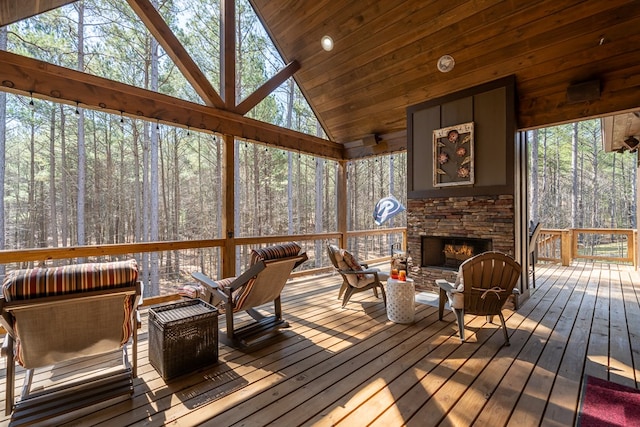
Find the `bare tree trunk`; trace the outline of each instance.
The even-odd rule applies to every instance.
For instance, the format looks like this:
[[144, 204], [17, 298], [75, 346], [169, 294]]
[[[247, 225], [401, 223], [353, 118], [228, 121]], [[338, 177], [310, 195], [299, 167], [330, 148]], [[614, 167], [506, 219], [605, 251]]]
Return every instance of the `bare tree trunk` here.
[[68, 170], [66, 150], [66, 117], [63, 105], [60, 103], [60, 139], [61, 151], [62, 177], [61, 183], [62, 187], [62, 198], [61, 202], [62, 206], [62, 219], [61, 223], [62, 241], [62, 246], [65, 247], [69, 245], [69, 231], [68, 224], [70, 220], [68, 209], [69, 205], [68, 196]]
[[[144, 203], [144, 211], [147, 222], [144, 228], [145, 241], [157, 241], [159, 224], [158, 219], [159, 200], [158, 193], [158, 123], [151, 126], [145, 121], [144, 128], [144, 139], [148, 141], [148, 150], [145, 150], [146, 158], [144, 162], [148, 172], [144, 174], [143, 185], [147, 192], [146, 203]], [[144, 293], [148, 296], [155, 296], [160, 295], [159, 270], [158, 254], [155, 252], [143, 254], [143, 268], [147, 267], [147, 260], [148, 258], [147, 285]], [[149, 61], [150, 65], [148, 87], [153, 91], [158, 91], [159, 84], [158, 55], [158, 42], [152, 37], [150, 37], [149, 52]], [[158, 0], [152, 0], [152, 4], [157, 10], [158, 6]]]
[[[178, 139], [176, 129], [173, 130], [174, 142], [173, 146], [174, 180], [174, 196], [173, 205], [172, 232], [171, 240], [178, 240], [180, 227], [179, 226], [179, 211], [181, 203], [181, 183], [180, 179], [179, 148], [180, 144]], [[175, 266], [174, 264], [173, 269], [175, 273], [174, 277], [179, 279], [180, 263], [180, 259], [179, 257], [180, 253], [177, 249], [174, 253]]]
[[[263, 235], [263, 225], [260, 219], [261, 206], [260, 193], [257, 189], [261, 188], [260, 183], [259, 163], [258, 148], [257, 144], [252, 144], [253, 160], [253, 177], [252, 190], [251, 192], [253, 196], [253, 219], [254, 227], [252, 231], [254, 235]], [[247, 178], [247, 188], [249, 181]], [[264, 185], [263, 188], [268, 186]]]
[[531, 138], [529, 141], [529, 145], [531, 148], [531, 168], [530, 173], [531, 191], [530, 195], [531, 199], [529, 217], [531, 222], [534, 224], [538, 223], [539, 201], [538, 193], [539, 195], [538, 166], [538, 158], [539, 154], [538, 151], [539, 131], [536, 129], [531, 132]]
[[[318, 157], [316, 160], [315, 189], [315, 233], [322, 233], [323, 202], [324, 163], [324, 159]], [[322, 242], [316, 239], [315, 246], [315, 253], [318, 254], [322, 252]], [[315, 266], [319, 268], [322, 260], [320, 256], [315, 256]]]
[[[140, 147], [141, 139], [137, 124], [138, 123], [132, 122], [132, 130], [134, 158], [134, 172], [136, 187], [134, 206], [134, 211], [137, 213], [134, 216], [135, 226], [134, 224], [135, 240], [137, 242], [144, 241], [144, 212], [141, 216], [140, 214], [143, 210], [144, 201], [144, 194], [146, 191], [144, 187], [144, 173], [141, 169], [140, 154]], [[144, 148], [143, 146], [143, 164], [144, 162]]]
[[616, 174], [616, 161], [618, 157], [618, 153], [614, 152], [613, 157], [611, 173], [612, 173], [611, 179], [610, 200], [611, 200], [610, 207], [610, 228], [615, 228], [616, 204], [616, 190], [615, 186]]
[[[2, 91], [0, 93], [0, 250], [6, 249], [6, 241], [5, 237], [6, 229], [5, 206], [4, 198], [5, 196], [6, 155], [5, 153], [6, 145], [6, 92]], [[7, 27], [5, 26], [0, 27], [0, 50], [7, 50]], [[0, 264], [0, 275], [5, 275], [5, 264]]]
[[[85, 213], [86, 159], [85, 138], [84, 125], [84, 109], [77, 107], [78, 119], [78, 166], [77, 189], [77, 245], [86, 245], [85, 236]], [[78, 70], [84, 72], [84, 0], [80, 0], [77, 4], [78, 16]]]
[[571, 163], [572, 167], [572, 181], [571, 204], [571, 228], [577, 228], [576, 220], [578, 211], [578, 126], [575, 122], [572, 127], [572, 159]]
[[56, 109], [54, 105], [51, 109], [50, 136], [49, 158], [49, 186], [50, 208], [50, 225], [51, 245], [58, 248], [57, 208], [56, 197], [57, 193], [56, 188], [56, 176], [55, 139], [56, 117]]
[[[293, 169], [293, 159], [292, 152], [288, 150], [287, 159], [287, 171], [288, 175], [287, 192], [287, 209], [288, 217], [287, 221], [288, 227], [288, 234], [294, 234], [293, 223]], [[292, 125], [293, 106], [294, 98], [294, 79], [290, 77], [288, 85], [288, 93], [287, 112], [286, 127], [291, 129]]]
[[598, 227], [599, 225], [598, 215], [599, 207], [598, 195], [599, 187], [599, 179], [598, 175], [599, 165], [598, 153], [600, 144], [599, 139], [594, 134], [592, 139], [593, 159], [593, 186], [592, 197], [591, 222], [590, 227]]
[[35, 196], [36, 192], [35, 183], [35, 114], [33, 106], [31, 112], [30, 137], [30, 151], [29, 182], [28, 189], [29, 187], [28, 201], [28, 223], [29, 223], [27, 239], [27, 247], [35, 247], [36, 220], [35, 215], [36, 215], [35, 210], [36, 209], [35, 202]]

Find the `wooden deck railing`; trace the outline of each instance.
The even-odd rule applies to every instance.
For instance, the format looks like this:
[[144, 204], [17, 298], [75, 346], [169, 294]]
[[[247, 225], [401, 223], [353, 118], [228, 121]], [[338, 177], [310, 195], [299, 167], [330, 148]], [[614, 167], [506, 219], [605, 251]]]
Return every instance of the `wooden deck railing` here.
[[537, 242], [538, 260], [554, 262], [567, 266], [575, 259], [599, 260], [604, 262], [629, 263], [636, 267], [636, 245], [637, 231], [632, 229], [576, 228], [574, 229], [541, 229], [540, 235]]
[[[0, 250], [0, 264], [7, 270], [18, 268], [27, 268], [37, 265], [65, 264], [81, 260], [90, 261], [105, 261], [133, 256], [137, 258], [154, 253], [161, 254], [164, 266], [172, 261], [173, 269], [160, 279], [161, 295], [145, 295], [145, 303], [155, 303], [159, 300], [152, 298], [172, 294], [179, 285], [190, 279], [190, 271], [201, 270], [216, 277], [227, 276], [222, 270], [222, 249], [229, 244], [234, 247], [233, 253], [239, 253], [241, 258], [239, 268], [242, 269], [249, 260], [249, 249], [253, 246], [295, 241], [306, 247], [310, 260], [303, 270], [295, 272], [293, 276], [315, 274], [333, 269], [326, 257], [324, 243], [328, 241], [338, 242], [344, 237], [340, 232], [331, 233], [250, 237], [237, 237], [232, 240], [224, 239], [213, 239], [97, 245], [49, 248], [36, 248], [17, 250]], [[401, 240], [403, 249], [406, 248], [406, 227], [384, 229], [348, 231], [345, 238], [347, 245], [366, 248], [359, 256], [370, 262], [380, 261], [390, 256], [390, 247], [382, 246], [374, 241], [378, 235], [380, 242], [391, 239], [394, 243]], [[316, 253], [316, 249], [320, 249], [320, 253]], [[152, 297], [148, 302], [147, 297]]]

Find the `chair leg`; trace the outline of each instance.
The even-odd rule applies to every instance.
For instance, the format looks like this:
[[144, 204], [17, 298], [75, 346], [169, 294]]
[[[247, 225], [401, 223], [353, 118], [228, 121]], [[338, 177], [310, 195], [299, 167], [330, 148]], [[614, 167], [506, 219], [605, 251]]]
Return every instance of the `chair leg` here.
[[441, 288], [440, 287], [439, 296], [439, 313], [438, 311], [439, 316], [439, 320], [443, 320], [443, 315], [445, 304], [447, 299], [447, 295], [445, 290]]
[[372, 288], [375, 298], [376, 298], [380, 297], [378, 295], [377, 286], [375, 286]]
[[342, 308], [345, 308], [346, 305], [349, 301], [354, 292], [354, 288], [352, 287], [348, 287], [350, 288], [346, 289], [342, 305]]
[[233, 311], [233, 306], [231, 303], [227, 302], [225, 305], [226, 329], [227, 327], [226, 333], [227, 339], [231, 342], [233, 342], [235, 338], [234, 334]]
[[281, 299], [280, 294], [274, 301], [274, 305], [275, 317], [277, 320], [281, 320], [282, 318]]
[[508, 333], [506, 326], [504, 317], [502, 313], [503, 312], [499, 312], [499, 316], [501, 321], [503, 331], [505, 339], [505, 346], [510, 346], [509, 338]]
[[383, 300], [386, 309], [387, 305], [386, 294], [384, 288], [385, 287], [381, 284], [380, 283], [380, 288]]
[[339, 291], [338, 299], [341, 299], [344, 293], [349, 286], [344, 280]]
[[462, 309], [453, 309], [453, 310], [456, 315], [459, 330], [459, 334], [461, 342], [464, 342], [465, 338], [464, 337], [464, 310]]
[[536, 263], [532, 264], [532, 285], [534, 289], [536, 287], [535, 278], [535, 264]]
[[5, 357], [6, 356], [5, 399], [5, 415], [8, 416], [12, 413], [14, 402], [15, 378], [15, 374], [14, 345], [13, 339], [8, 333], [5, 337], [5, 341], [3, 345], [3, 352], [6, 351]]

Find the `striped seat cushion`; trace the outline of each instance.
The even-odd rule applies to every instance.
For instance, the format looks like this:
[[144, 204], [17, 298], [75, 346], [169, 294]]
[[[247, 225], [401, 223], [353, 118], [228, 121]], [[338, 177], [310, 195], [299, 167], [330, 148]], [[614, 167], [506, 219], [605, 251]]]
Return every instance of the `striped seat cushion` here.
[[123, 261], [102, 263], [92, 263], [80, 264], [58, 267], [15, 270], [8, 273], [3, 281], [2, 290], [5, 300], [9, 301], [24, 300], [65, 294], [131, 286], [137, 281], [138, 271], [136, 259]]

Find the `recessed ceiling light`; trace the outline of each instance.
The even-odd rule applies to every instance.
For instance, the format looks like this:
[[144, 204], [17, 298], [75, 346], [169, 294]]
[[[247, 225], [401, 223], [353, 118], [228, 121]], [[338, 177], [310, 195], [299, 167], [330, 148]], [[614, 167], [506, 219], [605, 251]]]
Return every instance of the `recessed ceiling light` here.
[[321, 38], [321, 42], [322, 48], [326, 51], [330, 51], [333, 49], [334, 45], [333, 39], [330, 36], [326, 35]]
[[437, 66], [438, 70], [444, 73], [451, 71], [454, 67], [455, 65], [455, 61], [453, 57], [449, 55], [443, 55], [438, 59]]

